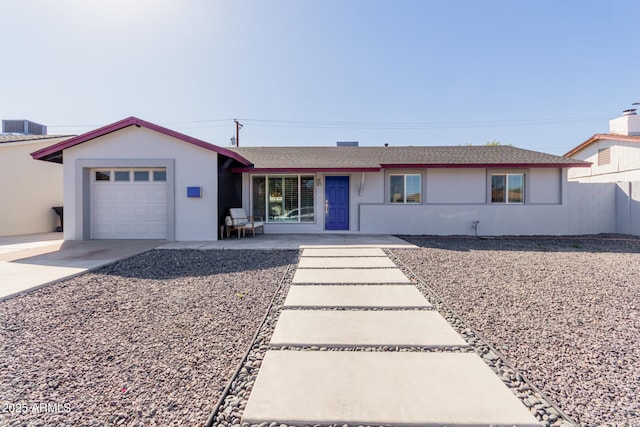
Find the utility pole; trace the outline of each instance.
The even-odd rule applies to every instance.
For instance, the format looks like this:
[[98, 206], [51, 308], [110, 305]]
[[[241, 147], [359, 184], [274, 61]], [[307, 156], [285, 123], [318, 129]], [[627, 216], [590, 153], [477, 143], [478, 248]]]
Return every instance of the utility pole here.
[[239, 147], [239, 130], [243, 127], [242, 123], [241, 125], [237, 119], [234, 119], [234, 121], [236, 125], [236, 146]]

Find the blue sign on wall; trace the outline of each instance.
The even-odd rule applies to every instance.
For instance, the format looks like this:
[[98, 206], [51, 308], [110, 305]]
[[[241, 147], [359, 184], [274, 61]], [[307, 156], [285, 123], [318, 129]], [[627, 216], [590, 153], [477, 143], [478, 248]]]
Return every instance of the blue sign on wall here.
[[202, 187], [187, 187], [187, 197], [190, 198], [201, 198], [202, 196]]

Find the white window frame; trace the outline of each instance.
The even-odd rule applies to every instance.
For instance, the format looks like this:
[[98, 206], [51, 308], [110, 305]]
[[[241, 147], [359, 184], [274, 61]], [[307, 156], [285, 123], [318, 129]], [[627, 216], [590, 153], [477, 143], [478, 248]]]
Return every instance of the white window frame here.
[[[142, 169], [138, 168], [95, 168], [93, 171], [92, 181], [100, 183], [141, 183], [162, 182], [166, 182], [167, 170], [163, 168], [146, 168]], [[148, 180], [137, 181], [134, 179], [135, 172], [149, 172]], [[129, 180], [126, 181], [122, 180], [116, 180], [116, 172], [125, 172], [129, 173]], [[154, 172], [165, 172], [165, 179], [157, 181], [154, 178]], [[109, 180], [96, 180], [96, 174], [97, 172], [109, 175]]]
[[[264, 221], [273, 224], [314, 224], [317, 222], [316, 195], [317, 176], [314, 174], [255, 174], [250, 176], [250, 201], [251, 211], [253, 214], [254, 202], [253, 196], [254, 178], [257, 177], [265, 177], [265, 204], [264, 208], [265, 214]], [[299, 213], [297, 221], [282, 221], [270, 220], [269, 215], [269, 197], [268, 193], [270, 176], [272, 178], [297, 177], [298, 194], [297, 207]], [[313, 191], [313, 206], [314, 221], [302, 221], [301, 209], [302, 195], [301, 186], [303, 177], [313, 177], [314, 188]]]
[[[419, 205], [423, 203], [422, 184], [423, 179], [422, 174], [418, 173], [403, 173], [399, 174], [393, 173], [395, 174], [389, 174], [388, 184], [389, 194], [388, 192], [387, 202], [390, 204], [404, 204]], [[420, 201], [416, 202], [407, 201], [407, 177], [414, 176], [419, 177], [419, 189], [418, 193], [420, 197]], [[391, 178], [395, 176], [403, 176], [403, 201], [391, 201]]]
[[[526, 174], [522, 172], [516, 173], [490, 173], [489, 190], [489, 200], [491, 204], [497, 204], [504, 205], [508, 204], [513, 205], [521, 205], [525, 204], [526, 196]], [[509, 176], [514, 176], [516, 175], [521, 176], [522, 180], [522, 201], [514, 202], [509, 201]], [[503, 202], [494, 202], [492, 192], [492, 182], [494, 176], [505, 176], [505, 187], [504, 191], [505, 199]]]

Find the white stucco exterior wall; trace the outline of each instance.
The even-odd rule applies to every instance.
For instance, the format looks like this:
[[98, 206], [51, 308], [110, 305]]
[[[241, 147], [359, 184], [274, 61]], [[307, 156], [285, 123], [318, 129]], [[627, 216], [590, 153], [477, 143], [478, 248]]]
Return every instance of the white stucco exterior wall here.
[[[168, 235], [178, 240], [217, 240], [218, 233], [217, 214], [217, 153], [151, 130], [146, 128], [131, 126], [69, 148], [64, 151], [64, 174], [65, 240], [88, 239], [86, 224], [87, 219], [86, 183], [88, 176], [83, 176], [83, 170], [95, 164], [105, 167], [129, 166], [138, 164], [146, 167], [171, 165], [173, 169], [173, 177], [167, 176], [167, 186], [172, 184], [174, 225], [174, 230], [168, 230]], [[198, 199], [186, 198], [187, 186], [202, 186], [203, 197]]]
[[59, 219], [51, 207], [63, 205], [63, 167], [59, 164], [35, 160], [31, 157], [30, 153], [62, 141], [68, 138], [53, 138], [39, 141], [24, 141], [0, 144], [0, 236], [52, 232], [59, 224]]
[[[507, 169], [454, 169], [426, 169], [423, 174], [423, 195], [426, 195], [426, 202], [420, 205], [388, 204], [390, 203], [360, 205], [360, 232], [367, 233], [423, 234], [434, 235], [474, 235], [473, 221], [479, 221], [478, 230], [479, 235], [559, 235], [568, 234], [568, 207], [563, 198], [566, 177], [560, 168]], [[523, 173], [525, 177], [525, 204], [490, 204], [490, 178], [492, 174]]]
[[529, 172], [528, 202], [534, 204], [558, 204], [562, 202], [562, 169], [554, 168], [531, 168]]
[[426, 187], [425, 198], [427, 204], [445, 204], [449, 203], [453, 204], [466, 203], [485, 203], [486, 199], [486, 169], [427, 169], [425, 178], [422, 185]]
[[416, 235], [473, 235], [473, 221], [479, 221], [477, 234], [494, 236], [503, 235], [561, 235], [568, 234], [568, 218], [566, 205], [502, 205], [480, 204], [470, 205], [457, 204], [453, 205], [424, 205], [420, 206], [402, 205], [361, 205], [361, 232], [366, 233], [386, 233]]
[[[388, 234], [473, 235], [473, 221], [480, 221], [477, 232], [484, 235], [570, 235], [570, 217], [566, 194], [566, 171], [557, 168], [505, 169], [477, 169], [388, 170], [379, 172], [366, 172], [362, 181], [362, 173], [336, 174], [316, 174], [315, 214], [317, 219], [313, 224], [293, 223], [268, 223], [265, 227], [265, 233], [311, 233], [324, 232], [324, 182], [327, 175], [348, 175], [350, 179], [350, 232], [378, 234]], [[525, 173], [525, 204], [492, 204], [489, 197], [491, 173]], [[422, 177], [422, 204], [388, 204], [389, 174], [419, 173]], [[244, 208], [251, 213], [250, 174], [245, 173], [243, 178], [244, 192]]]

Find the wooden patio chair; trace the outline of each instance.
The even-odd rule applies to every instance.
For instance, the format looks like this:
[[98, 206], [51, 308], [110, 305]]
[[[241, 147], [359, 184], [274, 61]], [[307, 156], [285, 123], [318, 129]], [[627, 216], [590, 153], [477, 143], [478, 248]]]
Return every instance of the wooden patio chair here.
[[248, 216], [243, 208], [232, 208], [228, 210], [231, 218], [231, 225], [227, 229], [227, 238], [233, 230], [237, 230], [239, 239], [241, 231], [243, 236], [245, 235], [247, 230], [251, 230], [254, 238], [257, 229], [261, 228], [264, 235], [264, 219], [261, 217]]

